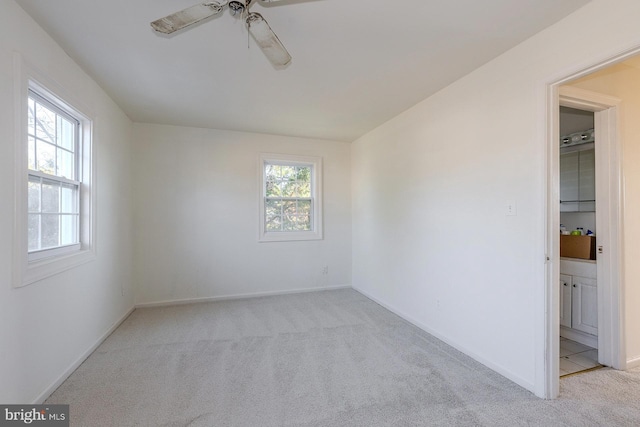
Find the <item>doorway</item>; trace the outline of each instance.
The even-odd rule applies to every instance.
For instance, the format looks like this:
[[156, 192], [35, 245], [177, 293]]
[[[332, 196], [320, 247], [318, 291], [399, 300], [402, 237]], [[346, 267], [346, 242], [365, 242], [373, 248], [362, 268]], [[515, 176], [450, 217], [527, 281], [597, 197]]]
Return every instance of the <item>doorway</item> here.
[[620, 149], [618, 134], [619, 99], [571, 85], [582, 74], [571, 76], [551, 86], [549, 141], [552, 141], [548, 161], [549, 180], [548, 201], [548, 264], [547, 286], [548, 298], [546, 343], [546, 396], [552, 399], [559, 394], [560, 359], [560, 305], [561, 301], [560, 218], [560, 150], [558, 139], [560, 134], [559, 113], [561, 106], [593, 113], [595, 143], [595, 202], [598, 207], [596, 222], [597, 235], [596, 246], [597, 270], [593, 290], [597, 295], [597, 335], [598, 363], [618, 369], [626, 369], [623, 328], [623, 306], [621, 276], [621, 265], [622, 191]]
[[565, 107], [561, 100], [559, 119], [560, 137], [559, 141], [560, 161], [560, 281], [559, 285], [560, 331], [560, 348], [559, 369], [560, 377], [572, 375], [601, 367], [598, 361], [597, 269], [595, 247], [597, 230], [596, 223], [597, 212], [595, 186], [595, 147], [594, 112]]

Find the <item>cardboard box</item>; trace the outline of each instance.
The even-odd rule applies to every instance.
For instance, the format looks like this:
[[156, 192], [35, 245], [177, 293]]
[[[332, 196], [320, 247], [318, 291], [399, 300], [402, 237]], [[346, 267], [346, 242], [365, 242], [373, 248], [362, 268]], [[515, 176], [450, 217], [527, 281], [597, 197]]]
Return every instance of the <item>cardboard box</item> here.
[[595, 237], [588, 236], [560, 235], [560, 256], [562, 257], [595, 260], [596, 258]]

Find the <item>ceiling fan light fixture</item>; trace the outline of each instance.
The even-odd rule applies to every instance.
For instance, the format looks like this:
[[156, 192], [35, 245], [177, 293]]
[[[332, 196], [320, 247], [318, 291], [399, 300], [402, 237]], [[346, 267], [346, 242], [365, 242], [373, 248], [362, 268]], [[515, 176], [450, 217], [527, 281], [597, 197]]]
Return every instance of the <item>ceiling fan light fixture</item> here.
[[266, 21], [259, 13], [250, 13], [246, 19], [246, 23], [249, 31], [259, 46], [270, 61], [277, 66], [284, 66], [290, 63], [292, 58], [290, 55]]

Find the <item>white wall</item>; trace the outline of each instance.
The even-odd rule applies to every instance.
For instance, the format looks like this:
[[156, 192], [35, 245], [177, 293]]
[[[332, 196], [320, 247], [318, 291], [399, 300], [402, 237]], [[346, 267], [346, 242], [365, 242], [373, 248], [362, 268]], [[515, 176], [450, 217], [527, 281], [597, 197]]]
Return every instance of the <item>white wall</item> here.
[[[352, 151], [353, 213], [353, 286], [540, 396], [544, 395], [545, 255], [546, 212], [547, 85], [640, 44], [639, 3], [635, 0], [595, 0], [567, 18], [535, 36], [354, 142]], [[640, 306], [640, 294], [627, 292], [627, 305]], [[506, 205], [516, 203], [517, 216], [506, 216]], [[640, 276], [626, 277], [627, 282], [640, 280]], [[597, 30], [575, 31], [586, 25]], [[627, 235], [637, 231], [627, 227]]]
[[594, 127], [594, 112], [581, 111], [566, 107], [560, 107], [560, 111], [559, 115], [560, 119], [559, 126], [560, 131], [559, 132], [560, 137], [573, 133], [591, 129]]
[[[103, 91], [12, 1], [0, 1], [0, 146], [2, 150], [0, 157], [0, 275], [0, 403], [27, 403], [43, 399], [56, 383], [133, 305], [131, 273], [129, 158], [131, 122]], [[14, 205], [14, 180], [16, 169], [14, 162], [14, 87], [13, 52], [17, 52], [47, 77], [70, 93], [94, 114], [94, 145], [97, 161], [96, 177], [98, 184], [97, 260], [22, 288], [14, 288], [12, 284], [12, 268]]]
[[[135, 207], [135, 255], [136, 303], [145, 303], [266, 293], [347, 285], [351, 285], [351, 224], [350, 145], [346, 143], [237, 132], [142, 124], [134, 124], [133, 150]], [[320, 241], [288, 242], [258, 242], [258, 202], [259, 174], [258, 155], [263, 152], [320, 156], [323, 160], [324, 182], [324, 239]], [[321, 273], [324, 266], [329, 268], [328, 276]]]
[[624, 263], [625, 269], [624, 273], [626, 313], [625, 318], [626, 330], [627, 360], [631, 361], [636, 365], [640, 364], [640, 299], [640, 266], [637, 261], [640, 257], [640, 172], [638, 166], [640, 162], [640, 123], [638, 119], [640, 115], [640, 69], [623, 64], [619, 64], [571, 83], [572, 86], [616, 97], [622, 100], [619, 108], [620, 114], [620, 131], [625, 189], [625, 198], [623, 227]]
[[590, 230], [597, 234], [596, 223], [596, 212], [564, 212], [560, 214], [560, 223], [565, 226], [566, 230], [571, 231], [575, 230], [579, 227], [582, 227], [586, 233], [589, 229]]

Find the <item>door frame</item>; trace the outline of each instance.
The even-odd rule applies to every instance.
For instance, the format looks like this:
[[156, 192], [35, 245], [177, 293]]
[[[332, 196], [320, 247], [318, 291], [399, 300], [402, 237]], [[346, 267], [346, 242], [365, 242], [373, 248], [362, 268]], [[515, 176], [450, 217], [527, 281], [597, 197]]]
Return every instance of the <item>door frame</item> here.
[[621, 145], [619, 135], [619, 99], [605, 95], [562, 85], [624, 59], [630, 54], [624, 56], [557, 81], [548, 86], [548, 92], [547, 179], [547, 221], [546, 306], [544, 394], [545, 398], [556, 398], [559, 393], [559, 283], [560, 267], [559, 244], [560, 211], [559, 200], [559, 109], [560, 105], [594, 112], [596, 145], [596, 203], [598, 211], [596, 218], [597, 246], [603, 248], [603, 253], [598, 253], [598, 332], [599, 362], [617, 369], [626, 369], [626, 360], [624, 326], [623, 244], [622, 237], [624, 202]]
[[626, 369], [626, 361], [623, 357], [625, 347], [623, 329], [624, 300], [622, 296], [621, 275], [622, 265], [621, 261], [622, 247], [622, 217], [623, 195], [618, 120], [620, 99], [571, 87], [560, 87], [559, 100], [560, 105], [594, 112], [596, 163], [596, 206], [598, 206], [596, 217], [597, 243], [598, 321], [598, 363], [618, 369]]

